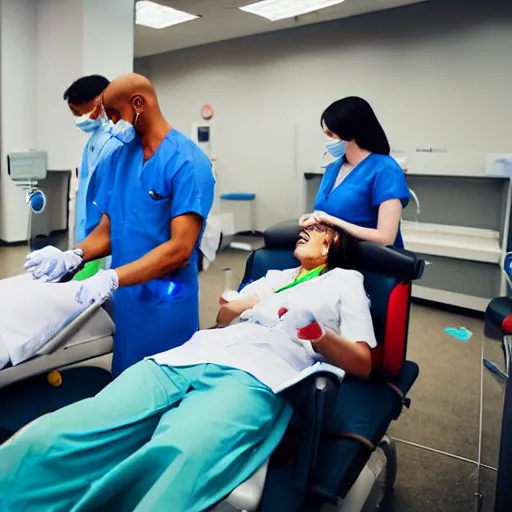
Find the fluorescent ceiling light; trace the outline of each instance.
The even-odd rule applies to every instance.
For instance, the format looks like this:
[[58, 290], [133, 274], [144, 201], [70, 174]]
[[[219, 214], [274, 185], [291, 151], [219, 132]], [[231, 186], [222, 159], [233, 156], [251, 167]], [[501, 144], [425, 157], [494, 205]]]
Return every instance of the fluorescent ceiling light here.
[[199, 16], [195, 15], [166, 6], [147, 0], [141, 0], [136, 2], [136, 24], [145, 26], [156, 29], [161, 29], [189, 21], [199, 18]]
[[263, 0], [252, 4], [241, 7], [238, 9], [266, 18], [272, 22], [301, 15], [329, 7], [343, 2], [345, 0]]

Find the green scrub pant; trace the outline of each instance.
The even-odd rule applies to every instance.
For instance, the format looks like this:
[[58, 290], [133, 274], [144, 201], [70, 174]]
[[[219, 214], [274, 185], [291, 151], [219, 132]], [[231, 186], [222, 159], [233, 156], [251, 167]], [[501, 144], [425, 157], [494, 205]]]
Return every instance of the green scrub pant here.
[[94, 398], [84, 400], [42, 417], [23, 429], [0, 448], [0, 511], [5, 512], [76, 512], [80, 511], [129, 512], [197, 512], [207, 510], [224, 499], [231, 491], [253, 474], [272, 453], [281, 439], [290, 420], [292, 409], [286, 401], [247, 373], [211, 364], [203, 364], [180, 368], [161, 366], [150, 360], [145, 360], [129, 368]]

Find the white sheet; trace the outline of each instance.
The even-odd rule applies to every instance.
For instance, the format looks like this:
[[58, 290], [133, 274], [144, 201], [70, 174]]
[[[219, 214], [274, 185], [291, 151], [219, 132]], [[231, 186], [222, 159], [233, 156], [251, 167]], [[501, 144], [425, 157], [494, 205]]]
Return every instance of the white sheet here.
[[76, 302], [75, 295], [82, 283], [76, 281], [54, 284], [37, 282], [28, 274], [0, 280], [0, 369], [6, 366], [10, 361], [12, 365], [17, 365], [33, 356], [62, 329], [87, 308]]

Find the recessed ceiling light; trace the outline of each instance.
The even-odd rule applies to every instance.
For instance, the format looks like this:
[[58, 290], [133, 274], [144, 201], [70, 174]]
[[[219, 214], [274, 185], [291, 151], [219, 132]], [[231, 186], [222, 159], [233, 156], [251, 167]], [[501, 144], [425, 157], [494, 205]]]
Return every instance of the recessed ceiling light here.
[[199, 18], [199, 16], [182, 11], [166, 6], [147, 0], [141, 0], [136, 2], [136, 19], [134, 23], [156, 29], [160, 29], [169, 27]]
[[284, 19], [301, 15], [329, 7], [343, 2], [345, 0], [263, 0], [252, 4], [241, 7], [239, 9], [265, 18], [273, 22]]

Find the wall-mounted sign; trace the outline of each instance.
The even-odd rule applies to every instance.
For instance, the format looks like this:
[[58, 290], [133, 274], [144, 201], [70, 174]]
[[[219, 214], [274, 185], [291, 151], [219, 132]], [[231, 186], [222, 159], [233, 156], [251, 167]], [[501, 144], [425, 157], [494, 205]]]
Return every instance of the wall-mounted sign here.
[[201, 115], [204, 120], [208, 120], [212, 119], [213, 115], [214, 115], [214, 111], [212, 106], [208, 104], [205, 104], [201, 109]]

